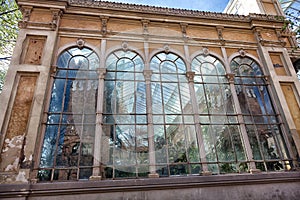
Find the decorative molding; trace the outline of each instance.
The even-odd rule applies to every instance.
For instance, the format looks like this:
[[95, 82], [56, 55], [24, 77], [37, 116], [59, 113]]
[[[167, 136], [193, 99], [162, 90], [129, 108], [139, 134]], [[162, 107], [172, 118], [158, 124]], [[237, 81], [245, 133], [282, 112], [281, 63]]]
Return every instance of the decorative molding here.
[[191, 71], [187, 71], [186, 74], [187, 79], [188, 77], [188, 82], [193, 82], [194, 81], [195, 73], [196, 72]]
[[261, 33], [262, 29], [260, 28], [255, 28], [254, 31], [256, 35], [258, 42], [262, 44], [263, 46], [265, 43], [265, 42], [263, 38], [262, 37]]
[[56, 29], [58, 26], [59, 20], [61, 17], [63, 13], [60, 9], [51, 9], [52, 13], [52, 22], [50, 23], [51, 27], [51, 30], [56, 30]]
[[184, 38], [187, 38], [187, 30], [188, 24], [186, 23], [180, 23], [182, 34]]
[[116, 9], [126, 11], [131, 11], [136, 12], [156, 14], [167, 15], [193, 17], [197, 17], [209, 19], [217, 19], [225, 21], [231, 20], [236, 21], [250, 21], [254, 19], [263, 20], [274, 21], [278, 21], [283, 22], [284, 18], [277, 16], [261, 14], [250, 14], [249, 16], [232, 14], [221, 13], [201, 11], [193, 10], [181, 9], [161, 7], [141, 5], [134, 4], [120, 3], [103, 1], [85, 0], [68, 0], [69, 5], [73, 6], [84, 7], [88, 7], [108, 9]]
[[106, 74], [106, 68], [98, 68], [97, 70], [98, 74], [98, 78], [100, 79], [104, 79]]
[[105, 16], [100, 16], [101, 22], [101, 33], [102, 35], [106, 35], [107, 33], [107, 25], [109, 17]]
[[244, 49], [241, 49], [238, 51], [241, 57], [245, 57], [247, 53]]
[[128, 42], [124, 41], [125, 42], [122, 42], [121, 46], [123, 50], [124, 51], [126, 51], [124, 52], [128, 51]]
[[286, 42], [283, 40], [282, 31], [283, 30], [277, 29], [275, 31], [278, 39], [281, 44], [283, 47], [286, 46]]
[[23, 18], [18, 24], [19, 28], [26, 28], [28, 23], [30, 19], [31, 12], [33, 8], [32, 6], [22, 6], [21, 8], [20, 6], [21, 13], [22, 11]]
[[143, 33], [145, 34], [149, 34], [148, 26], [150, 22], [150, 20], [144, 19], [141, 20], [143, 28]]
[[228, 78], [229, 83], [234, 83], [234, 81], [235, 73], [227, 73], [226, 76], [227, 80]]
[[57, 66], [53, 66], [55, 65], [51, 66], [50, 71], [50, 75], [54, 77], [57, 71]]
[[76, 43], [79, 49], [82, 49], [84, 46], [85, 42], [82, 38], [78, 38], [78, 41], [77, 39]]
[[205, 47], [202, 49], [204, 56], [208, 56], [210, 53], [209, 49], [206, 47]]
[[153, 74], [152, 70], [144, 70], [143, 72], [145, 80], [148, 81], [152, 80], [151, 79], [152, 74]]
[[220, 26], [217, 26], [216, 29], [217, 29], [218, 37], [220, 41], [221, 45], [225, 45], [225, 41], [223, 37], [223, 31], [224, 27]]
[[165, 44], [163, 48], [166, 54], [168, 54], [170, 52], [170, 48], [168, 44]]

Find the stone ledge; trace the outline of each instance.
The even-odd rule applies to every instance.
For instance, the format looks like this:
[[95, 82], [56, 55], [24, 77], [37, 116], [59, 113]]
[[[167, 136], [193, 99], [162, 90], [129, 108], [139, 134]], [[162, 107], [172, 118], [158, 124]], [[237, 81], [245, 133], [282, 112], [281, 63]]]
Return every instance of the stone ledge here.
[[90, 181], [64, 182], [56, 182], [29, 184], [4, 184], [0, 185], [0, 198], [10, 197], [31, 196], [29, 197], [42, 196], [54, 196], [70, 194], [70, 195], [110, 193], [110, 194], [118, 192], [130, 192], [158, 190], [178, 190], [196, 188], [211, 188], [239, 186], [244, 187], [259, 185], [271, 185], [276, 184], [282, 186], [286, 184], [293, 184], [298, 187], [298, 191], [300, 192], [300, 172], [275, 172], [273, 173], [247, 174], [214, 175], [210, 176], [193, 176], [179, 177], [159, 178], [112, 180]]

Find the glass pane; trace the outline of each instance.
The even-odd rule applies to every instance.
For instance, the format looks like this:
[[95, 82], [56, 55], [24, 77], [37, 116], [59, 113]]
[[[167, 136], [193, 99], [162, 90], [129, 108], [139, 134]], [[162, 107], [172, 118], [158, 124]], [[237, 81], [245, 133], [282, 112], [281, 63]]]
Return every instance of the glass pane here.
[[216, 154], [215, 146], [215, 142], [216, 136], [215, 131], [212, 127], [212, 126], [207, 125], [203, 125], [201, 126], [203, 139], [206, 156], [207, 161], [217, 161]]
[[232, 140], [228, 126], [214, 126], [214, 128], [216, 131], [216, 137], [218, 138], [216, 142], [216, 148], [218, 156], [218, 160], [221, 161], [233, 161], [235, 160], [235, 156], [233, 147]]
[[194, 124], [189, 126], [186, 126], [185, 131], [186, 138], [187, 150], [187, 154], [188, 158], [187, 158], [190, 163], [195, 163], [200, 162], [200, 159], [198, 145], [196, 133]]
[[238, 126], [229, 126], [230, 132], [232, 136], [232, 139], [236, 155], [236, 159], [239, 161], [243, 160], [242, 161], [246, 160], [246, 155], [244, 150], [244, 146], [241, 137], [241, 132]]
[[161, 114], [163, 113], [162, 108], [163, 108], [162, 105], [162, 98], [161, 85], [158, 83], [152, 83], [151, 85], [152, 101], [152, 108], [153, 114]]
[[177, 69], [176, 65], [172, 62], [168, 61], [165, 61], [161, 63], [160, 66], [161, 73], [176, 73]]
[[163, 94], [164, 110], [166, 114], [177, 114], [181, 113], [181, 111], [180, 106], [181, 108], [179, 97], [178, 85], [175, 83], [162, 83], [163, 88]]
[[154, 125], [154, 137], [155, 155], [156, 163], [167, 163], [167, 156], [166, 149], [167, 151], [166, 143], [164, 127], [163, 125]]
[[206, 102], [207, 104], [206, 95], [204, 91], [203, 85], [197, 84], [195, 84], [194, 87], [195, 87], [195, 91], [198, 105], [199, 109], [199, 114], [204, 113], [208, 113], [208, 108]]
[[53, 162], [56, 148], [56, 139], [58, 131], [58, 126], [52, 126], [48, 125], [46, 128], [42, 149], [40, 163], [40, 167], [49, 167], [53, 166]]
[[260, 160], [262, 159], [260, 150], [258, 138], [257, 138], [255, 130], [257, 129], [254, 126], [248, 125], [246, 126], [249, 140], [250, 144], [252, 149], [253, 157], [255, 160]]
[[181, 162], [187, 162], [186, 148], [185, 145], [185, 137], [184, 130], [183, 130], [177, 126], [171, 125], [166, 128], [166, 132], [168, 143], [169, 162], [176, 162], [174, 163]]
[[131, 60], [126, 58], [121, 58], [123, 59], [118, 60], [117, 65], [117, 70], [120, 71], [133, 71], [135, 70], [135, 66], [133, 62]]

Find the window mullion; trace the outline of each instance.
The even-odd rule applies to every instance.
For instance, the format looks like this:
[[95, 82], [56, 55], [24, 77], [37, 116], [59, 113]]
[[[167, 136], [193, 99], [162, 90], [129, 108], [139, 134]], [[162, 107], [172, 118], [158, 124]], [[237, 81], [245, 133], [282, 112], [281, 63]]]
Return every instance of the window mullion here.
[[101, 147], [103, 131], [102, 125], [103, 119], [103, 112], [104, 92], [104, 80], [106, 72], [106, 68], [99, 68], [98, 71], [98, 80], [99, 78], [98, 87], [97, 105], [96, 120], [96, 127], [94, 145], [94, 153], [93, 158], [94, 156], [94, 160], [93, 167], [94, 165], [92, 176], [89, 178], [94, 179], [101, 179], [101, 169], [102, 165], [101, 160]]
[[202, 164], [202, 174], [206, 175], [210, 175], [211, 173], [208, 168], [206, 157], [205, 147], [200, 124], [199, 115], [199, 109], [197, 104], [196, 93], [194, 87], [194, 80], [195, 72], [189, 71], [185, 73], [188, 79], [188, 82], [190, 94], [192, 107], [194, 115], [194, 120], [196, 128], [197, 139], [199, 150], [200, 160]]
[[152, 104], [151, 85], [151, 80], [152, 70], [144, 70], [143, 73], [145, 78], [146, 90], [146, 107], [148, 126], [148, 140], [149, 150], [148, 148], [149, 156], [149, 168], [150, 174], [148, 174], [148, 177], [153, 178], [159, 177], [159, 176], [156, 172], [155, 150], [154, 141], [154, 132], [153, 121]]
[[229, 78], [230, 89], [232, 94], [233, 100], [233, 104], [235, 105], [236, 111], [238, 117], [238, 121], [241, 129], [241, 133], [242, 139], [246, 153], [250, 166], [250, 172], [253, 173], [260, 171], [260, 170], [257, 169], [255, 163], [253, 159], [253, 154], [249, 139], [248, 135], [247, 134], [246, 126], [244, 120], [239, 102], [236, 91], [234, 82], [234, 78], [235, 74], [231, 73], [228, 73], [227, 76], [228, 80]]

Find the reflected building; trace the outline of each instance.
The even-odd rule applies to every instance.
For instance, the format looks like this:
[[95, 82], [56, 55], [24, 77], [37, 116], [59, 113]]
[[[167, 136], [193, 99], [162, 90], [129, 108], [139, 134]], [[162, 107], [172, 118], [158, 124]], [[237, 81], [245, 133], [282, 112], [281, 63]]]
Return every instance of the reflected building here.
[[19, 0], [18, 4], [23, 13], [17, 44], [1, 97], [2, 111], [0, 115], [1, 139], [0, 198], [56, 199], [61, 194], [67, 199], [81, 198], [102, 199], [221, 199], [269, 199], [273, 198], [298, 199], [300, 195], [299, 184], [300, 120], [300, 85], [290, 58], [299, 58], [299, 51], [293, 49], [296, 45], [293, 34], [281, 30], [284, 24], [283, 13], [277, 1], [256, 1], [256, 14], [238, 13], [237, 6], [248, 7], [240, 1], [231, 1], [226, 9], [233, 14], [216, 13], [89, 0], [33, 1]]

